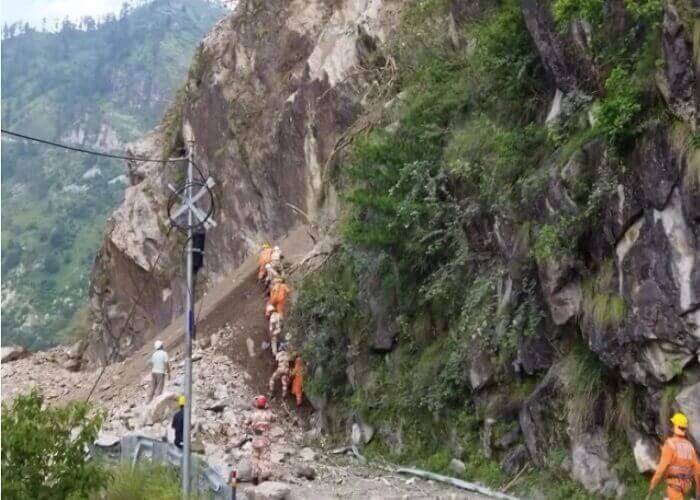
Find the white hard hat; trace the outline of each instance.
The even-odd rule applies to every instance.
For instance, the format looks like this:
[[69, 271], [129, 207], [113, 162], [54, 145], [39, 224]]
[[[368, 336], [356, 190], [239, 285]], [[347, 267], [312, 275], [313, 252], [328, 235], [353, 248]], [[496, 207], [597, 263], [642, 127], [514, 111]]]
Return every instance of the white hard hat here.
[[162, 348], [163, 346], [163, 342], [159, 340], [156, 340], [154, 343], [154, 349], [156, 349], [157, 350]]
[[277, 252], [281, 252], [281, 250], [279, 246], [275, 246], [273, 249], [273, 251]]

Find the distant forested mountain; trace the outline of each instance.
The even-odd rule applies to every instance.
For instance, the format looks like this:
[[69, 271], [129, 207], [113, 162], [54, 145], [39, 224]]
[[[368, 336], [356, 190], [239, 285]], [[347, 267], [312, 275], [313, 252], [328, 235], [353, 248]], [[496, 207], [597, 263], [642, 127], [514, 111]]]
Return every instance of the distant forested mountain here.
[[[200, 0], [157, 0], [132, 8], [126, 3], [118, 16], [109, 16], [99, 21], [86, 17], [77, 22], [65, 20], [56, 32], [39, 31], [20, 23], [2, 28], [2, 127], [35, 136], [101, 150], [121, 151], [125, 143], [144, 133], [158, 121], [184, 80], [193, 52], [201, 39], [225, 12], [219, 4]], [[123, 164], [118, 161], [68, 152], [2, 136], [2, 344], [19, 343], [35, 349], [49, 346], [67, 333], [69, 323], [84, 304], [91, 263], [103, 229], [106, 215], [118, 204], [124, 187]]]

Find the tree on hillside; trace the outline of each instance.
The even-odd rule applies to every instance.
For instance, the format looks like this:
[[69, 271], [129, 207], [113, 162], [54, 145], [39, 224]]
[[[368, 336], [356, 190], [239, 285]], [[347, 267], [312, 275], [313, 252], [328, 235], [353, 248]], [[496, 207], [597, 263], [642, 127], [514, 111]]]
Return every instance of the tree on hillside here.
[[17, 397], [9, 403], [2, 403], [2, 479], [1, 492], [3, 497], [20, 500], [67, 499], [78, 499], [87, 498], [89, 494], [102, 488], [109, 481], [109, 474], [99, 462], [88, 460], [86, 453], [87, 446], [95, 440], [103, 420], [102, 414], [91, 416], [89, 406], [80, 402], [74, 402], [60, 408], [45, 407], [43, 396], [34, 389], [30, 394]]

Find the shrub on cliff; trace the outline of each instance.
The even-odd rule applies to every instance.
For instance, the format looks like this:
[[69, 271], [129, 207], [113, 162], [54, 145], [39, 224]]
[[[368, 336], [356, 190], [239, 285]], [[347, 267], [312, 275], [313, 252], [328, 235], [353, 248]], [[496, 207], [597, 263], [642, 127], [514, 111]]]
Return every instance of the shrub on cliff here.
[[104, 486], [109, 478], [109, 474], [99, 462], [88, 460], [86, 449], [96, 438], [103, 419], [102, 414], [92, 415], [87, 404], [75, 402], [59, 408], [45, 407], [42, 394], [35, 390], [27, 395], [18, 396], [9, 403], [2, 403], [2, 497], [19, 500], [28, 499], [34, 500], [51, 499], [81, 499]]

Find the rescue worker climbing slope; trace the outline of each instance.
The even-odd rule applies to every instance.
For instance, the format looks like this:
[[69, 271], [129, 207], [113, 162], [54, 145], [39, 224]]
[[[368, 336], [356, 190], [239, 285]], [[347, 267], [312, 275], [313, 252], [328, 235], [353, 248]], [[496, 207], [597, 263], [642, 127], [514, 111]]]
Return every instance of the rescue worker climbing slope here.
[[258, 280], [263, 280], [265, 277], [265, 266], [271, 261], [272, 255], [272, 249], [268, 243], [264, 243], [261, 250], [258, 261]]
[[270, 396], [274, 398], [274, 393], [276, 382], [279, 378], [281, 380], [282, 388], [282, 394], [283, 398], [287, 394], [289, 386], [290, 366], [290, 357], [285, 344], [281, 344], [276, 355], [277, 367], [269, 381], [269, 388]]
[[279, 246], [274, 246], [271, 252], [270, 259], [271, 264], [277, 268], [281, 268], [281, 260], [284, 258], [281, 250]]
[[250, 430], [253, 434], [252, 445], [252, 462], [253, 482], [255, 484], [270, 477], [271, 472], [270, 451], [271, 442], [268, 436], [271, 424], [274, 420], [274, 415], [267, 409], [266, 398], [261, 395], [254, 397], [254, 410], [252, 415], [246, 422]]
[[292, 386], [291, 391], [295, 398], [297, 407], [301, 406], [303, 401], [303, 383], [304, 367], [302, 359], [300, 355], [297, 355], [294, 362], [294, 366], [292, 372]]
[[264, 280], [266, 288], [268, 288], [271, 286], [275, 279], [282, 277], [281, 271], [281, 267], [274, 266], [272, 262], [265, 264], [265, 276]]
[[[276, 278], [274, 282], [273, 286], [270, 292], [270, 296], [268, 301], [268, 305], [272, 305], [275, 311], [279, 313], [282, 318], [284, 318], [285, 307], [287, 298], [290, 292], [289, 288], [285, 283], [283, 278]], [[267, 314], [268, 318], [271, 313]]]
[[663, 477], [666, 481], [666, 497], [670, 500], [683, 500], [692, 488], [693, 482], [695, 482], [696, 498], [700, 498], [700, 463], [692, 444], [686, 437], [688, 418], [683, 413], [675, 413], [671, 419], [674, 435], [668, 438], [663, 445], [661, 452], [661, 458], [649, 487], [649, 497]]
[[274, 306], [270, 305], [268, 307], [268, 313], [270, 314], [269, 321], [269, 330], [272, 354], [276, 356], [278, 349], [279, 339], [282, 333], [282, 318], [279, 313], [274, 310]]

